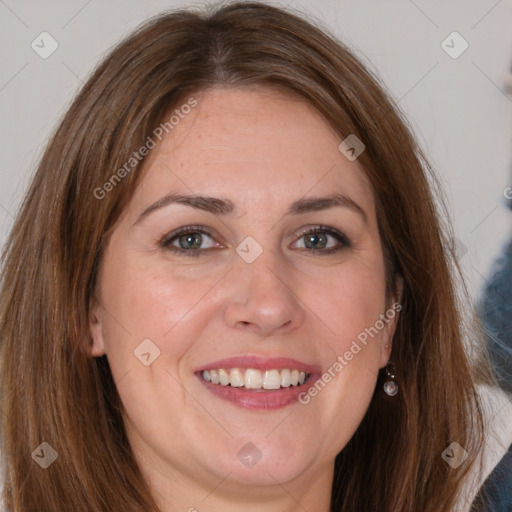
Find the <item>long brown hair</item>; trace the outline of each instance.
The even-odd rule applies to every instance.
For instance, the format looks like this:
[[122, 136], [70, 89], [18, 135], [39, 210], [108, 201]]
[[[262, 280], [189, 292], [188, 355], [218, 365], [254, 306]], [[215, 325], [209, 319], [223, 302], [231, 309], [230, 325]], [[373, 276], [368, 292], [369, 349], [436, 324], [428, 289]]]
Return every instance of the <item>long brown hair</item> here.
[[[143, 174], [144, 158], [103, 194], [100, 190], [147, 140], [169, 112], [191, 95], [214, 85], [237, 87], [257, 84], [275, 87], [303, 98], [318, 110], [343, 139], [353, 133], [367, 146], [358, 160], [372, 184], [391, 290], [398, 275], [403, 279], [402, 308], [390, 357], [396, 364], [400, 393], [392, 399], [383, 394], [380, 379], [366, 415], [352, 439], [336, 458], [331, 511], [448, 511], [454, 505], [464, 479], [476, 458], [482, 437], [482, 421], [474, 383], [474, 374], [464, 346], [453, 278], [446, 243], [429, 184], [436, 181], [400, 112], [375, 78], [350, 51], [319, 28], [284, 10], [258, 3], [234, 3], [202, 14], [186, 10], [163, 14], [146, 23], [107, 56], [83, 87], [49, 142], [4, 249], [0, 307], [1, 452], [4, 460], [4, 499], [7, 512], [53, 512], [57, 509], [76, 512], [158, 511], [133, 456], [123, 426], [120, 400], [105, 357], [90, 357], [89, 307], [105, 242]], [[455, 440], [470, 454], [468, 460], [456, 470], [449, 467], [440, 455]], [[59, 458], [45, 470], [35, 463], [31, 454], [44, 440], [54, 448]]]

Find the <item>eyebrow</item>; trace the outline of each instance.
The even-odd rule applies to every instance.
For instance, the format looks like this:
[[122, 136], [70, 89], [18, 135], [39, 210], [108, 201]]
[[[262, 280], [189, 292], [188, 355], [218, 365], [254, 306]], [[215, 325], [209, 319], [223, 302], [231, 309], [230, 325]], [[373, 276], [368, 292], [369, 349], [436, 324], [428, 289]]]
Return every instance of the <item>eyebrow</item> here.
[[[171, 204], [181, 204], [217, 215], [224, 216], [232, 213], [235, 209], [234, 203], [228, 199], [224, 199], [206, 196], [175, 194], [171, 193], [163, 197], [146, 208], [139, 216], [134, 225], [138, 224], [150, 214], [155, 211]], [[361, 216], [366, 223], [367, 217], [365, 211], [353, 200], [348, 195], [337, 193], [323, 197], [318, 197], [302, 198], [292, 203], [287, 211], [284, 215], [302, 215], [311, 212], [324, 210], [336, 207], [348, 208]]]

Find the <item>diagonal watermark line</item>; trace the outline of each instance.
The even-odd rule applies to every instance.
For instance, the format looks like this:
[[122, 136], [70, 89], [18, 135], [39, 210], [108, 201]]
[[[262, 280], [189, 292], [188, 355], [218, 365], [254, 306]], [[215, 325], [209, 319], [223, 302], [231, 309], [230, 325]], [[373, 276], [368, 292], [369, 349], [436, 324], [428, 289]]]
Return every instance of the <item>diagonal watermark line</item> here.
[[9, 210], [7, 210], [0, 202], [0, 208], [2, 208], [14, 221], [14, 216], [11, 214]]
[[22, 24], [28, 29], [29, 29], [29, 27], [10, 7], [2, 0], [0, 0], [0, 3], [4, 5]]
[[493, 84], [508, 101], [512, 102], [512, 100], [510, 96], [495, 82], [473, 61], [471, 61], [476, 68]]
[[73, 69], [62, 60], [61, 59], [62, 64], [80, 81], [83, 85], [85, 83]]
[[201, 407], [231, 438], [235, 437], [226, 429], [224, 425], [217, 420], [195, 397], [185, 388], [181, 382], [177, 379], [165, 368], [164, 367], [164, 371], [183, 389], [185, 393]]
[[286, 494], [296, 502], [296, 504], [300, 506], [303, 511], [308, 512], [308, 510], [283, 486], [270, 472], [266, 471], [269, 475], [276, 483], [278, 485], [286, 492]]
[[306, 307], [307, 307], [314, 316], [323, 323], [326, 328], [334, 335], [336, 335], [336, 334], [314, 311], [305, 303], [300, 298], [276, 273], [272, 271], [272, 269], [267, 266], [267, 269], [284, 284], [295, 297]]
[[123, 376], [116, 381], [115, 382], [116, 388], [122, 380], [133, 370], [131, 369], [129, 369]]
[[225, 480], [231, 475], [232, 471], [231, 471], [220, 481], [218, 485], [213, 488], [201, 501], [203, 502], [220, 487]]
[[413, 4], [431, 23], [438, 29], [439, 29], [439, 26], [424, 12], [413, 0], [409, 0], [409, 2]]
[[422, 76], [413, 86], [398, 99], [397, 103], [399, 103], [414, 89], [439, 65], [439, 61], [438, 61], [423, 75]]
[[268, 433], [265, 437], [266, 438], [268, 438], [277, 428], [283, 424], [285, 420], [289, 418], [295, 411], [297, 409], [292, 409], [292, 411], [284, 418], [270, 431]]
[[489, 428], [493, 426], [495, 418], [501, 415], [504, 409], [505, 409], [512, 406], [512, 398], [510, 398], [507, 394], [506, 397], [505, 401], [497, 410], [493, 411], [492, 417], [490, 417], [486, 423], [486, 428]]
[[[69, 70], [71, 74], [77, 78], [82, 85], [86, 85], [83, 79], [65, 62], [61, 60], [62, 64]], [[119, 118], [118, 114], [107, 105], [106, 104], [107, 99], [105, 99], [102, 106], [112, 114], [118, 120], [120, 119]]]
[[193, 189], [186, 183], [185, 183], [183, 179], [177, 175], [173, 169], [164, 162], [163, 163], [164, 167], [165, 167], [182, 183], [185, 187], [189, 189], [190, 192], [193, 192]]
[[472, 233], [488, 218], [499, 206], [500, 205], [496, 205], [491, 212], [484, 217], [470, 232], [471, 233]]
[[17, 76], [22, 72], [29, 63], [30, 62], [26, 62], [8, 81], [1, 87], [0, 88], [0, 92]]
[[[487, 287], [491, 286], [490, 285], [490, 282], [488, 278], [481, 274], [479, 270], [472, 264], [471, 265], [471, 266], [475, 272], [479, 275]], [[507, 301], [506, 297], [502, 294], [502, 292], [494, 288], [493, 293], [499, 295], [500, 299], [505, 303]]]
[[480, 19], [471, 27], [473, 29], [479, 24], [489, 15], [491, 11], [493, 11], [496, 6], [501, 3], [502, 0], [498, 0]]
[[176, 326], [178, 324], [205, 298], [218, 284], [221, 281], [234, 269], [232, 268], [226, 272], [205, 294], [173, 325], [165, 334], [166, 337]]
[[99, 304], [100, 308], [108, 314], [129, 336], [133, 336], [132, 335], [116, 318], [101, 304]]
[[61, 31], [63, 29], [74, 19], [87, 7], [92, 0], [88, 0], [71, 18], [61, 27]]
[[376, 373], [372, 368], [368, 367], [367, 369], [377, 380], [379, 376], [379, 372]]
[[[306, 198], [309, 193], [335, 168], [336, 168], [336, 164], [335, 164], [315, 183], [310, 188], [301, 198], [302, 199]], [[284, 217], [284, 215], [266, 232], [268, 233], [274, 229], [281, 221]]]

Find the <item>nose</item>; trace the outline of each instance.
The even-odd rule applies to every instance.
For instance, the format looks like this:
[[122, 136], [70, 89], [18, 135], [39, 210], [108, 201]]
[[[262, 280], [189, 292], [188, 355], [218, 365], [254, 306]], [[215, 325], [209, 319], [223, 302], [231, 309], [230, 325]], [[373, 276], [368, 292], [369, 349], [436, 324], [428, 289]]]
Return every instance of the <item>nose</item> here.
[[287, 272], [274, 258], [262, 256], [250, 264], [241, 261], [231, 276], [232, 284], [232, 293], [225, 310], [225, 320], [229, 326], [236, 329], [266, 337], [276, 334], [282, 334], [295, 330], [303, 323], [305, 316], [303, 304], [293, 288], [293, 281], [291, 277], [291, 272]]

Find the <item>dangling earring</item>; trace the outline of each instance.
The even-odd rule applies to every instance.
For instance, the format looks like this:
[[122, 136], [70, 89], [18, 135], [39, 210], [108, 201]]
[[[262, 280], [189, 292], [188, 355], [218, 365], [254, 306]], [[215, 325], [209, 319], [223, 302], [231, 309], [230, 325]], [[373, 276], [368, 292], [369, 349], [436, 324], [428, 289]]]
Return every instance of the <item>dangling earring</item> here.
[[395, 371], [393, 363], [389, 362], [385, 368], [385, 371], [387, 379], [384, 383], [383, 388], [385, 393], [389, 396], [394, 396], [398, 393], [399, 387], [395, 380]]

